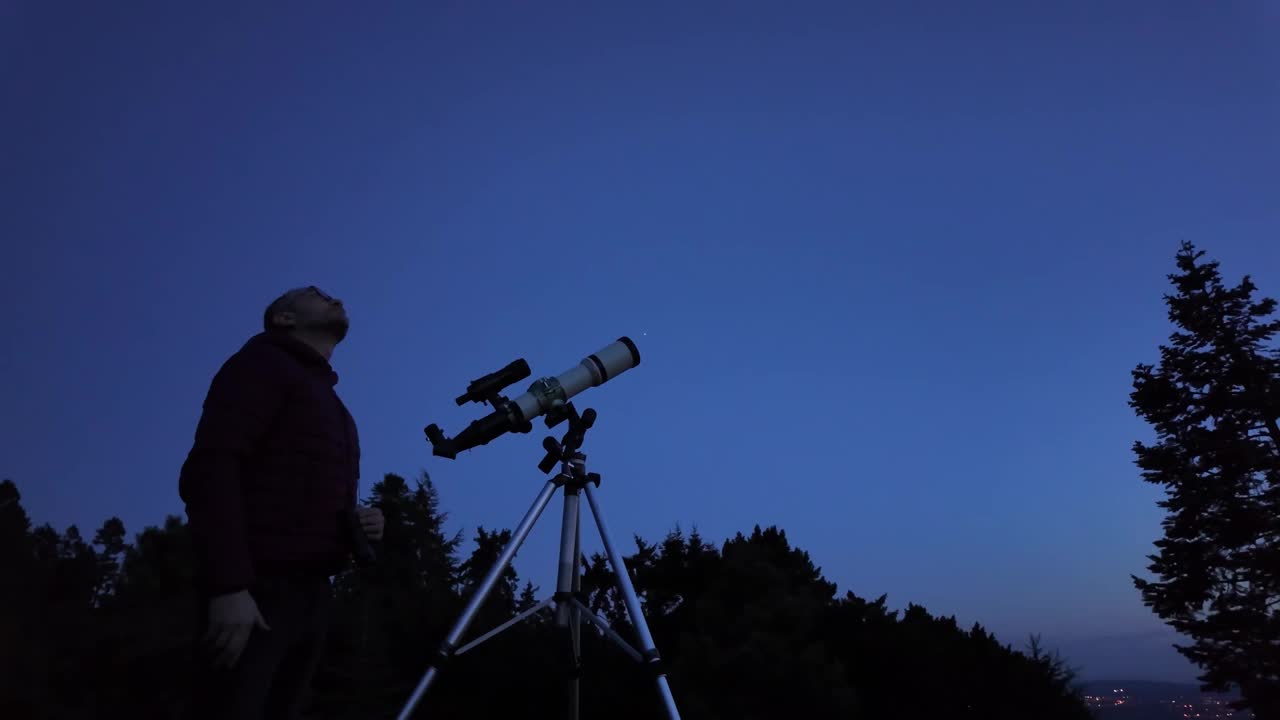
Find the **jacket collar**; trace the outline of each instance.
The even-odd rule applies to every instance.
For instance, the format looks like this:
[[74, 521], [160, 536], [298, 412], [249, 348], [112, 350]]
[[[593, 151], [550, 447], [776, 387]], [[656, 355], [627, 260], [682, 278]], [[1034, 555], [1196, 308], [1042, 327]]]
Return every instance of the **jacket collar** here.
[[286, 332], [276, 331], [264, 331], [250, 339], [249, 343], [267, 343], [282, 348], [310, 370], [322, 376], [328, 376], [331, 384], [336, 385], [338, 381], [338, 376], [327, 359], [312, 347], [294, 337]]

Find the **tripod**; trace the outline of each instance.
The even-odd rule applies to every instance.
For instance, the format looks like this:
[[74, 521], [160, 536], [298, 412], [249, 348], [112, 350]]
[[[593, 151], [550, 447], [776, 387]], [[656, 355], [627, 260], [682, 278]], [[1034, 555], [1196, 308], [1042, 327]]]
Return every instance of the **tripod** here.
[[[579, 720], [579, 680], [581, 665], [581, 622], [586, 619], [654, 676], [668, 719], [679, 720], [679, 713], [666, 678], [666, 673], [642, 612], [640, 604], [623, 561], [612, 541], [591, 486], [601, 484], [600, 474], [586, 471], [586, 456], [580, 450], [586, 431], [595, 423], [596, 411], [587, 408], [580, 417], [571, 403], [566, 403], [554, 418], [547, 418], [549, 427], [566, 418], [570, 425], [561, 442], [547, 436], [542, 446], [548, 451], [538, 467], [546, 475], [559, 463], [562, 469], [546, 483], [521, 521], [495, 563], [475, 590], [439, 648], [433, 660], [398, 716], [398, 720], [408, 720], [435, 678], [456, 656], [468, 651], [538, 612], [554, 606], [557, 625], [568, 630], [571, 649], [572, 670], [569, 685], [569, 720]], [[557, 488], [564, 488], [564, 499], [556, 592], [551, 596], [463, 646], [458, 645], [478, 612], [550, 501]], [[584, 493], [587, 499], [641, 648], [637, 651], [578, 599], [581, 586], [580, 560], [580, 498]]]

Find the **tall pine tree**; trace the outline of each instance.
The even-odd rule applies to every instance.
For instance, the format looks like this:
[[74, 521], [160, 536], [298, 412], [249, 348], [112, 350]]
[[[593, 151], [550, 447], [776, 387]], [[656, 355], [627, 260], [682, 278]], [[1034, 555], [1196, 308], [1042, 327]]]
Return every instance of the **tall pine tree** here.
[[[512, 538], [512, 532], [507, 529], [496, 531], [487, 531], [482, 527], [477, 527], [475, 539], [476, 545], [468, 559], [462, 562], [458, 569], [459, 587], [465, 597], [470, 598], [496, 563], [502, 551]], [[495, 585], [473, 624], [477, 628], [504, 622], [516, 613], [516, 599], [518, 584], [518, 576], [513, 562], [504, 571]]]
[[93, 544], [99, 548], [97, 556], [97, 575], [96, 602], [100, 605], [109, 601], [113, 597], [121, 568], [120, 563], [127, 547], [125, 526], [120, 518], [113, 516], [103, 523], [94, 536]]
[[1258, 717], [1280, 717], [1280, 426], [1280, 353], [1268, 344], [1280, 327], [1280, 320], [1268, 319], [1277, 306], [1273, 298], [1254, 300], [1256, 287], [1247, 275], [1233, 287], [1224, 286], [1217, 261], [1203, 261], [1204, 252], [1185, 242], [1176, 256], [1177, 272], [1169, 275], [1176, 292], [1165, 296], [1169, 319], [1177, 328], [1161, 348], [1159, 365], [1139, 364], [1134, 371], [1130, 406], [1155, 430], [1155, 443], [1135, 442], [1133, 448], [1144, 480], [1165, 488], [1163, 532], [1148, 568], [1158, 580], [1133, 578], [1145, 604], [1172, 627], [1194, 640], [1177, 650], [1202, 668], [1204, 689], [1222, 691], [1237, 686], [1243, 697], [1240, 706], [1251, 708]]
[[460, 533], [449, 536], [444, 527], [448, 515], [440, 509], [438, 492], [425, 471], [412, 484], [401, 475], [389, 473], [373, 485], [366, 503], [381, 510], [385, 520], [383, 541], [374, 545], [378, 555], [376, 564], [363, 570], [350, 570], [336, 578], [334, 619], [325, 654], [316, 678], [317, 703], [338, 716], [386, 715], [395, 712], [413, 687], [458, 603], [453, 588], [457, 573], [457, 551], [462, 539]]

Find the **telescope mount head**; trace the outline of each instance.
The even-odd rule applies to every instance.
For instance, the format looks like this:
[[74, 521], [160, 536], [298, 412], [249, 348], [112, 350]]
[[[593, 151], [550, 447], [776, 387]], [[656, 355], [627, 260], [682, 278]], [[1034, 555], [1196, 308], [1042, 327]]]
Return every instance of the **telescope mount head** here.
[[566, 419], [569, 425], [562, 439], [558, 441], [552, 436], [545, 437], [543, 447], [547, 452], [537, 467], [546, 475], [559, 463], [568, 462], [578, 455], [585, 438], [586, 431], [592, 427], [597, 417], [596, 411], [589, 407], [580, 416], [571, 401], [558, 406], [554, 419], [549, 412], [546, 421], [547, 427], [553, 427]]

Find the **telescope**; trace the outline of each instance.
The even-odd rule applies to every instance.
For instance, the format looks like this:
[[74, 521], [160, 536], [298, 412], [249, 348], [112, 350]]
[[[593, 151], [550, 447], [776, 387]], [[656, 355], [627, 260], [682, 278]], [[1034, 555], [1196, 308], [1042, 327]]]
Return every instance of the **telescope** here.
[[454, 438], [448, 438], [437, 424], [428, 425], [424, 431], [433, 448], [433, 455], [454, 460], [458, 453], [486, 444], [508, 432], [527, 433], [532, 430], [532, 420], [544, 415], [547, 428], [554, 427], [565, 419], [569, 400], [585, 390], [602, 384], [639, 364], [641, 355], [631, 338], [623, 336], [557, 376], [541, 378], [532, 383], [526, 392], [512, 401], [500, 394], [505, 388], [530, 376], [530, 368], [523, 358], [515, 360], [503, 368], [474, 380], [469, 384], [466, 392], [454, 400], [458, 406], [473, 402], [490, 405], [494, 410], [488, 415], [473, 422]]
[[[611, 538], [593, 487], [601, 486], [601, 474], [587, 471], [587, 457], [582, 448], [586, 432], [597, 423], [596, 409], [587, 407], [580, 415], [570, 399], [589, 388], [602, 384], [639, 364], [641, 358], [635, 344], [625, 335], [557, 376], [538, 379], [520, 396], [511, 401], [501, 394], [503, 389], [531, 375], [525, 359], [517, 359], [499, 370], [472, 381], [455, 403], [487, 403], [494, 408], [489, 415], [473, 422], [455, 438], [448, 438], [434, 423], [424, 429], [436, 455], [454, 460], [458, 453], [489, 442], [507, 432], [531, 432], [533, 420], [545, 414], [548, 428], [567, 420], [568, 428], [561, 440], [548, 436], [543, 443], [546, 455], [537, 467], [546, 475], [558, 464], [562, 470], [549, 478], [482, 580], [471, 590], [466, 605], [453, 624], [396, 719], [410, 720], [431, 684], [462, 655], [536, 613], [553, 608], [557, 625], [568, 632], [568, 720], [579, 720], [579, 687], [583, 668], [581, 631], [589, 625], [611, 640], [655, 681], [668, 720], [681, 720], [664, 667], [622, 557]], [[556, 593], [464, 644], [463, 638], [557, 490], [561, 490], [564, 499]], [[580, 534], [580, 501], [585, 495], [613, 571], [614, 586], [622, 596], [635, 643], [629, 643], [607, 620], [585, 604], [582, 588], [583, 555]]]

